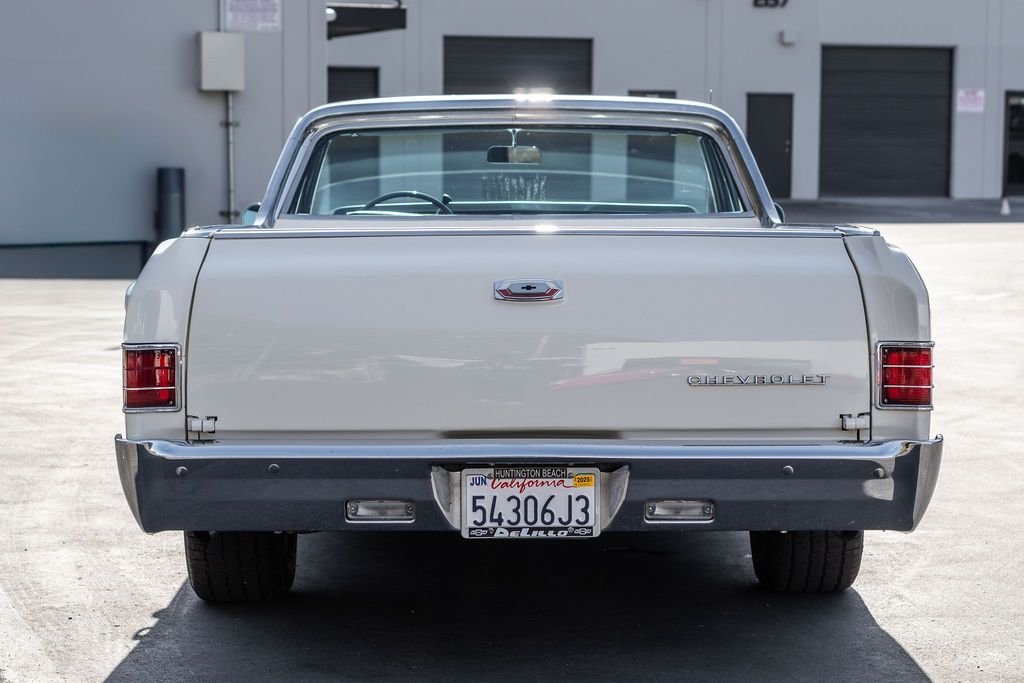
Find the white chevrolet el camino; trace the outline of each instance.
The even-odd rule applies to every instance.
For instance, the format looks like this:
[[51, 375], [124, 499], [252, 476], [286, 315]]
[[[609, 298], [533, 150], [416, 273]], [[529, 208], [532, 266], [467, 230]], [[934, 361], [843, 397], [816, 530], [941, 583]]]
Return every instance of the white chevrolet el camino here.
[[843, 225], [786, 225], [773, 203], [739, 128], [725, 112], [702, 103], [630, 98], [496, 96], [366, 100], [317, 108], [299, 121], [284, 148], [253, 224], [191, 229], [160, 246], [128, 293], [123, 343], [125, 435], [115, 438], [121, 482], [131, 510], [144, 531], [183, 530], [190, 581], [200, 598], [217, 602], [281, 597], [293, 583], [298, 534], [317, 531], [446, 530], [469, 539], [589, 539], [606, 532], [748, 530], [756, 576], [772, 590], [825, 593], [850, 587], [860, 566], [864, 530], [912, 530], [922, 518], [936, 483], [943, 442], [931, 436], [932, 348], [927, 291], [912, 263], [873, 230]]

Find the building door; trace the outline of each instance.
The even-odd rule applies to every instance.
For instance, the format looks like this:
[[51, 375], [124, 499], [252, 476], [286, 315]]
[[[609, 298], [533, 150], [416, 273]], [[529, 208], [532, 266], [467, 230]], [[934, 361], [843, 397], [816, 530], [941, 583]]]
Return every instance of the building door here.
[[334, 102], [379, 97], [379, 72], [378, 68], [328, 67], [328, 102]]
[[949, 196], [953, 53], [950, 49], [867, 47], [824, 47], [822, 57], [820, 175], [820, 195], [828, 196]]
[[789, 198], [791, 193], [793, 94], [748, 94], [747, 103], [747, 137], [758, 165], [773, 198], [778, 199]]
[[[640, 135], [627, 137], [626, 199], [631, 201], [648, 202], [661, 202], [670, 201], [674, 182], [674, 161], [676, 153], [676, 139], [671, 136]], [[676, 95], [675, 91], [663, 90], [629, 90], [628, 95], [636, 97], [675, 99]]]
[[1024, 195], [1024, 92], [1012, 92], [1007, 94], [1005, 120], [1005, 152], [1004, 195]]
[[457, 37], [447, 36], [444, 40], [444, 94], [499, 94], [541, 89], [560, 94], [590, 94], [592, 86], [592, 41], [587, 39], [508, 38], [486, 37]]
[[[365, 188], [371, 182], [376, 186], [363, 190], [369, 194], [380, 194], [380, 180], [366, 180], [380, 175], [380, 143], [377, 135], [351, 139], [346, 145], [347, 154], [345, 160], [335, 159], [327, 169], [332, 183], [344, 188], [345, 183], [357, 184], [361, 182]], [[375, 68], [343, 67], [328, 67], [328, 102], [336, 102], [379, 97], [379, 70]]]

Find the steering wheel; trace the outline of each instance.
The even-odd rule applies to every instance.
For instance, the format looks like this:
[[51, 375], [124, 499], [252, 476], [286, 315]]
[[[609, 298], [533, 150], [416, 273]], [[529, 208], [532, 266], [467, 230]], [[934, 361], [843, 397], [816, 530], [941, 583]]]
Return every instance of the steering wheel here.
[[427, 202], [437, 207], [440, 213], [451, 215], [455, 215], [449, 206], [442, 201], [428, 194], [417, 191], [396, 191], [384, 194], [370, 201], [363, 206], [363, 210], [370, 210], [379, 204], [392, 199], [400, 197], [408, 197]]

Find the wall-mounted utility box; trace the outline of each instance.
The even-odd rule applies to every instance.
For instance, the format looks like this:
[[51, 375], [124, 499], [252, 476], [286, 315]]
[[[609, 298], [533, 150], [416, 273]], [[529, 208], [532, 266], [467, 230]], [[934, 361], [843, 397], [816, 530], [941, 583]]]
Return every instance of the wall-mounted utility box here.
[[244, 89], [245, 56], [244, 51], [244, 34], [228, 32], [199, 32], [200, 60], [200, 91], [240, 91]]

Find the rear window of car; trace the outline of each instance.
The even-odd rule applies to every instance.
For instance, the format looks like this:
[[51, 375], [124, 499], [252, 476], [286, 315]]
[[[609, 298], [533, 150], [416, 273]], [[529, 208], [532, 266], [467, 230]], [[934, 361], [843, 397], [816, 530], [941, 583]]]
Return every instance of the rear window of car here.
[[288, 213], [295, 215], [340, 216], [463, 214], [738, 214], [749, 210], [718, 144], [702, 132], [645, 129], [524, 126], [371, 130], [347, 130], [326, 135], [316, 143], [291, 197]]

